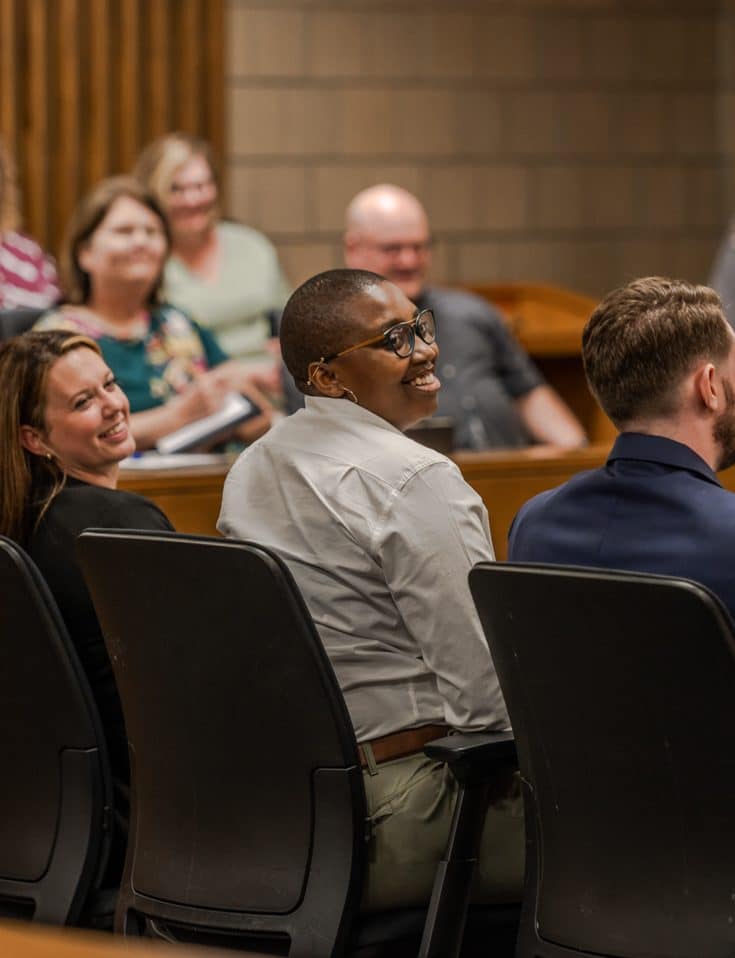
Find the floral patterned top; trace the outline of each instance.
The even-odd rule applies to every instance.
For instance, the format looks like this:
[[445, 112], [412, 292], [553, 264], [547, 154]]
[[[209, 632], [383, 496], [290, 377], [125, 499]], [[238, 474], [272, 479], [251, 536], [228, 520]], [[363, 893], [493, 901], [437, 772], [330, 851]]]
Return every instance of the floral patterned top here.
[[218, 345], [213, 335], [188, 317], [186, 313], [168, 304], [155, 307], [149, 314], [146, 331], [127, 337], [110, 335], [110, 325], [97, 318], [89, 309], [67, 305], [44, 315], [33, 327], [38, 330], [63, 329], [89, 336], [98, 342], [105, 360], [129, 399], [132, 412], [138, 412], [162, 405], [179, 393], [199, 374], [225, 361], [229, 358]]

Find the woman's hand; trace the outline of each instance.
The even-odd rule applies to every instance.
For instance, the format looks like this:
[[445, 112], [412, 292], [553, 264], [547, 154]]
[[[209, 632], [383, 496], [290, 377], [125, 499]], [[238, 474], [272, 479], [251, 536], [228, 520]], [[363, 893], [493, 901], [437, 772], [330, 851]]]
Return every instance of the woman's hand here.
[[131, 418], [131, 427], [139, 450], [154, 448], [158, 439], [188, 424], [218, 411], [224, 403], [227, 393], [236, 391], [252, 400], [261, 410], [260, 414], [234, 428], [231, 435], [245, 442], [250, 442], [262, 435], [270, 428], [272, 417], [272, 406], [236, 361], [229, 361], [199, 375], [178, 394], [163, 406], [134, 414]]
[[237, 361], [231, 360], [220, 365], [199, 377], [198, 382], [203, 379], [211, 379], [227, 392], [235, 391], [247, 397], [262, 410], [260, 414], [235, 427], [233, 434], [242, 441], [249, 443], [263, 435], [271, 427], [273, 409], [267, 397], [263, 394], [254, 380]]
[[272, 396], [279, 397], [283, 395], [283, 385], [280, 367], [276, 365], [269, 366], [265, 365], [260, 369], [255, 369], [251, 371], [250, 376], [253, 384], [258, 388], [265, 391]]
[[[258, 381], [259, 375], [253, 374], [242, 364], [236, 360], [228, 360], [208, 372], [204, 376], [213, 376], [220, 382], [226, 383], [230, 390], [238, 392], [248, 396], [253, 389], [260, 395], [262, 400], [267, 403], [267, 401], [259, 391], [260, 385]], [[260, 406], [262, 401], [253, 396], [253, 398]]]
[[232, 390], [225, 381], [215, 376], [214, 370], [202, 374], [197, 377], [176, 397], [170, 401], [169, 405], [177, 407], [177, 411], [181, 419], [180, 425], [185, 425], [218, 411], [224, 404], [226, 395]]
[[152, 449], [158, 440], [184, 426], [217, 411], [222, 405], [229, 388], [206, 372], [187, 385], [185, 389], [163, 405], [133, 414], [130, 421], [138, 450]]

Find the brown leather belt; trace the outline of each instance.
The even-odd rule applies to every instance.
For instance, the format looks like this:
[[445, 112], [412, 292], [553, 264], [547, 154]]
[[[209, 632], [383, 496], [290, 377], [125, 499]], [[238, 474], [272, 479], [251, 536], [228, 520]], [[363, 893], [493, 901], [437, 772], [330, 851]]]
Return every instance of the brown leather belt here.
[[[425, 744], [449, 734], [449, 727], [444, 725], [427, 725], [421, 727], [405, 730], [371, 740], [366, 743], [371, 747], [376, 764], [400, 758], [420, 752]], [[358, 745], [358, 751], [362, 768], [369, 766], [362, 746]]]

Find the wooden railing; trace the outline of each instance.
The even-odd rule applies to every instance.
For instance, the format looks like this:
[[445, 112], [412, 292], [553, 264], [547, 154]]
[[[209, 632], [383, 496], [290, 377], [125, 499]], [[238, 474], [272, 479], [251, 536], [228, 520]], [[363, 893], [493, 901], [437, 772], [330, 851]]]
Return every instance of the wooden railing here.
[[[509, 452], [459, 453], [455, 457], [466, 480], [480, 494], [489, 512], [493, 539], [498, 558], [505, 558], [507, 534], [514, 515], [525, 501], [537, 493], [560, 484], [578, 471], [595, 467], [603, 462], [610, 444], [600, 444], [580, 450], [549, 452], [547, 447]], [[228, 466], [222, 465], [176, 471], [144, 472], [123, 472], [120, 484], [122, 488], [144, 495], [156, 502], [179, 531], [201, 534], [216, 534], [216, 523], [219, 512], [223, 485]]]
[[[459, 466], [465, 479], [480, 495], [488, 510], [497, 559], [504, 559], [507, 555], [507, 535], [514, 516], [523, 504], [536, 494], [559, 485], [581, 471], [596, 468], [604, 463], [610, 448], [610, 443], [598, 443], [582, 449], [550, 451], [548, 447], [480, 453], [458, 453], [453, 457]], [[229, 465], [221, 465], [174, 471], [146, 472], [122, 472], [120, 487], [147, 496], [159, 505], [180, 532], [215, 535], [224, 481]], [[735, 467], [719, 474], [720, 480], [727, 489], [735, 492]]]
[[599, 443], [577, 450], [551, 450], [547, 447], [532, 447], [521, 450], [474, 453], [457, 453], [454, 457], [466, 480], [481, 497], [488, 511], [493, 542], [498, 560], [507, 558], [507, 537], [513, 518], [524, 503], [539, 493], [558, 486], [580, 471], [596, 468], [605, 462], [611, 443]]

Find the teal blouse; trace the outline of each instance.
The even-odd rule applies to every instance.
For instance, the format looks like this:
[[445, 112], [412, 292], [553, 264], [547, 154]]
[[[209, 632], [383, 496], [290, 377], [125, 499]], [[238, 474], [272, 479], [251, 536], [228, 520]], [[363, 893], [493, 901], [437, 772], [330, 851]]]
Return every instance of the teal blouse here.
[[122, 338], [109, 335], [108, 328], [98, 325], [93, 314], [83, 311], [77, 312], [73, 306], [67, 306], [47, 314], [36, 323], [35, 329], [66, 329], [86, 335], [98, 342], [105, 360], [129, 399], [131, 412], [139, 412], [164, 404], [184, 389], [196, 375], [220, 364], [229, 358], [218, 344], [213, 334], [200, 326], [180, 310], [168, 304], [164, 304], [151, 310], [147, 332], [142, 337]]

